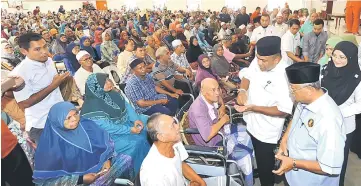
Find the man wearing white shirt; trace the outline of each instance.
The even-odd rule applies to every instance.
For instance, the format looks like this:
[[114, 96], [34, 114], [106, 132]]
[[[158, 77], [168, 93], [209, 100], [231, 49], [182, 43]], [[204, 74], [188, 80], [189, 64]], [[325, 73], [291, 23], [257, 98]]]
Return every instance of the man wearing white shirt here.
[[[183, 161], [189, 157], [181, 141], [179, 126], [178, 122], [173, 118], [167, 115], [156, 113], [149, 117], [147, 124], [147, 130], [151, 140], [154, 142], [148, 154], [142, 164], [140, 171], [140, 181], [142, 186], [184, 186], [188, 185], [193, 186], [206, 186], [206, 184], [202, 178], [198, 176], [194, 170], [189, 165]], [[190, 184], [186, 184], [186, 179], [189, 180]]]
[[190, 40], [191, 36], [193, 36], [193, 35], [190, 30], [190, 27], [188, 23], [186, 23], [185, 25], [184, 23], [184, 27], [185, 31], [184, 29], [184, 35], [186, 36], [188, 43]]
[[282, 56], [288, 64], [289, 65], [293, 64], [295, 62], [303, 62], [303, 60], [299, 57], [300, 37], [299, 31], [300, 27], [300, 21], [296, 19], [291, 19], [289, 22], [290, 28], [282, 37], [281, 42], [282, 40], [281, 46]]
[[283, 22], [283, 17], [281, 12], [279, 12], [276, 17], [276, 23], [274, 25], [276, 29], [279, 34], [279, 37], [281, 37], [286, 33], [288, 29], [288, 25], [287, 24]]
[[218, 35], [218, 40], [223, 40], [224, 36], [227, 35], [227, 24], [223, 22], [221, 23], [221, 27], [220, 32], [219, 30], [217, 37]]
[[75, 81], [77, 86], [78, 87], [81, 94], [82, 95], [86, 94], [85, 93], [86, 82], [88, 78], [88, 76], [94, 73], [104, 73], [104, 72], [98, 65], [93, 63], [93, 60], [90, 54], [87, 52], [83, 50], [76, 55], [77, 60], [78, 60], [81, 66], [77, 71], [74, 76]]
[[57, 71], [54, 66], [54, 62], [48, 56], [49, 53], [46, 42], [40, 34], [32, 33], [28, 33], [21, 36], [20, 37], [18, 42], [22, 53], [26, 55], [26, 57], [10, 74], [10, 76], [16, 76], [20, 77], [24, 80], [25, 86], [19, 91], [14, 91], [15, 98], [19, 105], [19, 107], [25, 109], [26, 131], [28, 131], [30, 139], [37, 144], [45, 124], [50, 108], [56, 103], [64, 101], [59, 88], [59, 85], [70, 76], [69, 72], [59, 75], [58, 76]]
[[259, 39], [260, 39], [266, 36], [277, 36], [279, 35], [277, 31], [274, 26], [270, 25], [270, 19], [269, 15], [262, 15], [261, 20], [261, 26], [257, 27], [253, 32], [250, 40], [251, 44], [255, 45]]
[[287, 66], [286, 62], [281, 57], [281, 39], [277, 36], [270, 36], [260, 39], [257, 43], [257, 52], [255, 60], [251, 64], [241, 82], [241, 87], [237, 99], [237, 103], [243, 106], [234, 106], [238, 112], [244, 112], [244, 119], [247, 124], [247, 131], [250, 133], [255, 152], [261, 185], [266, 186], [274, 184], [274, 176], [272, 172], [275, 162], [274, 151], [280, 138], [285, 119], [287, 115], [292, 113], [292, 108], [293, 104], [290, 95], [288, 84], [286, 77], [285, 70]]

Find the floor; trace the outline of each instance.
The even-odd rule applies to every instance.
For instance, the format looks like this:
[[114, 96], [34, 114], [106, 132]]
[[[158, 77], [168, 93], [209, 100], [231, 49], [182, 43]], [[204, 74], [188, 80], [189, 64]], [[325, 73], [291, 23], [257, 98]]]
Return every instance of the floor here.
[[[346, 170], [345, 186], [361, 186], [361, 159], [358, 158], [357, 155], [350, 151], [349, 155], [347, 171]], [[340, 25], [336, 30], [335, 27], [335, 22], [333, 21], [329, 21], [328, 26], [327, 24], [329, 33], [332, 35], [345, 35], [344, 31], [346, 30], [344, 21], [342, 18]], [[257, 178], [254, 186], [260, 186], [260, 182]], [[361, 36], [356, 36], [356, 38], [359, 44], [361, 41]], [[285, 186], [283, 185], [285, 184], [281, 183], [279, 184], [275, 184], [275, 186]], [[359, 33], [361, 33], [361, 28], [360, 26]]]

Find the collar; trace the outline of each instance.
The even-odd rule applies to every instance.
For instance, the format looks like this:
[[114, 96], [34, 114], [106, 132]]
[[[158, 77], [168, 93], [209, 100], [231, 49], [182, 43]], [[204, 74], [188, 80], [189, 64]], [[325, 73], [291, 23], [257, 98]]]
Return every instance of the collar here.
[[31, 59], [27, 57], [25, 58], [23, 64], [25, 62], [34, 66], [38, 66], [45, 67], [46, 65], [49, 61], [50, 60], [52, 59], [50, 58], [49, 57], [47, 61], [43, 63], [43, 62], [36, 61]]
[[328, 91], [326, 89], [322, 88], [323, 92], [324, 90], [324, 95], [323, 95], [316, 100], [311, 103], [307, 105], [302, 105], [308, 110], [314, 113], [317, 113], [317, 111], [324, 107], [325, 104], [323, 103], [327, 102], [326, 98], [328, 95]]
[[210, 104], [201, 93], [200, 95], [201, 99], [205, 102], [209, 110], [217, 109], [218, 108], [218, 104], [216, 103]]

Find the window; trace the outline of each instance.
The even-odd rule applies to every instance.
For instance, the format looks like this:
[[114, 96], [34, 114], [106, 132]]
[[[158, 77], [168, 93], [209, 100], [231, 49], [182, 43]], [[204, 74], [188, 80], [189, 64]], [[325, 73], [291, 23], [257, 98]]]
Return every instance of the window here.
[[271, 11], [275, 8], [281, 9], [285, 7], [286, 0], [268, 0], [268, 4], [267, 8], [270, 12]]
[[127, 10], [133, 10], [137, 7], [136, 0], [125, 0], [125, 5]]
[[165, 6], [165, 4], [167, 0], [153, 0], [153, 8], [156, 9], [163, 9]]
[[236, 10], [240, 9], [243, 5], [242, 4], [242, 0], [225, 0], [225, 5], [226, 7], [231, 9]]
[[187, 0], [187, 10], [189, 11], [193, 11], [200, 10], [201, 8], [201, 0]]

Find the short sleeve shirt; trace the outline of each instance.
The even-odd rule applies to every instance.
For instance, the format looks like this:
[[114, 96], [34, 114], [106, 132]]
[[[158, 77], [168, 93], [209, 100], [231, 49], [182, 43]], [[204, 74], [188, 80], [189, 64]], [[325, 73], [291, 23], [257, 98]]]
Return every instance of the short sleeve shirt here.
[[300, 46], [300, 35], [297, 31], [296, 35], [294, 35], [288, 30], [282, 37], [281, 41], [281, 45], [282, 57], [285, 58], [285, 62], [286, 60], [288, 65], [292, 65], [293, 64], [293, 60], [287, 56], [287, 52], [290, 52], [294, 54], [296, 53], [296, 48]]
[[175, 80], [174, 76], [176, 72], [179, 67], [179, 65], [171, 61], [169, 61], [167, 65], [163, 64], [158, 61], [157, 61], [154, 66], [152, 71], [153, 77], [153, 78], [157, 84], [158, 83], [165, 80], [172, 86], [174, 85]]

